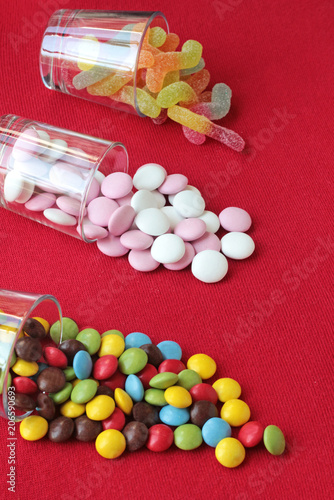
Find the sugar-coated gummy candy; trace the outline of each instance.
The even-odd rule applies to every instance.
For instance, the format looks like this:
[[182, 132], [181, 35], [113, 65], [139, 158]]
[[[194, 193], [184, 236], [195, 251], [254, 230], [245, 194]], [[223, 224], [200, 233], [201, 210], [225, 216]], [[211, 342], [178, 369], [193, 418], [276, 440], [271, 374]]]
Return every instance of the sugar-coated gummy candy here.
[[157, 104], [163, 108], [168, 108], [182, 101], [190, 106], [197, 102], [197, 95], [193, 88], [186, 82], [180, 81], [169, 85], [162, 89], [159, 93], [156, 100]]

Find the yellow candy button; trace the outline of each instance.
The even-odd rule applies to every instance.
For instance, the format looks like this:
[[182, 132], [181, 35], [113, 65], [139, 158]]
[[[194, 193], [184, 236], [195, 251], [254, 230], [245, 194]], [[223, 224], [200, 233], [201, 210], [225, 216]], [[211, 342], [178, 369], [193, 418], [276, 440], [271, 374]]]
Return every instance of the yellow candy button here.
[[233, 379], [229, 378], [221, 378], [216, 380], [212, 386], [217, 393], [219, 401], [224, 402], [233, 399], [238, 399], [241, 394], [241, 388], [239, 383]]
[[70, 418], [76, 418], [84, 414], [85, 412], [85, 405], [83, 404], [74, 403], [73, 401], [69, 400], [68, 401], [62, 404], [60, 408], [60, 413], [64, 416]]
[[124, 390], [120, 388], [116, 388], [114, 392], [114, 395], [116, 406], [123, 411], [126, 415], [130, 415], [133, 407], [133, 402], [131, 398]]
[[115, 408], [115, 403], [114, 399], [109, 396], [105, 395], [97, 395], [90, 401], [86, 405], [86, 411], [87, 417], [92, 420], [99, 421], [103, 420], [109, 417], [113, 412]]
[[221, 418], [227, 422], [232, 426], [237, 427], [241, 426], [247, 422], [250, 418], [251, 413], [248, 405], [243, 401], [239, 399], [232, 399], [223, 404], [221, 411]]
[[180, 386], [173, 386], [166, 389], [164, 393], [164, 397], [168, 404], [174, 407], [179, 408], [185, 408], [189, 407], [192, 403], [192, 398], [189, 392], [184, 388]]
[[20, 428], [20, 433], [23, 439], [30, 441], [36, 441], [43, 438], [47, 434], [48, 430], [48, 424], [47, 420], [40, 416], [30, 416], [21, 421]]
[[215, 455], [218, 461], [224, 466], [229, 468], [233, 468], [239, 466], [243, 461], [245, 457], [245, 450], [241, 442], [234, 438], [229, 437], [221, 440], [216, 447], [215, 451]]
[[101, 345], [98, 354], [100, 357], [106, 355], [115, 355], [118, 359], [123, 352], [125, 348], [125, 342], [123, 338], [116, 334], [112, 334], [106, 336], [101, 339]]
[[209, 356], [205, 354], [200, 353], [194, 355], [189, 358], [187, 364], [187, 368], [193, 370], [199, 374], [203, 380], [208, 379], [213, 376], [216, 371], [216, 364], [214, 360]]
[[120, 456], [124, 451], [126, 447], [126, 441], [124, 435], [119, 431], [114, 429], [110, 429], [102, 432], [97, 436], [95, 444], [97, 452], [103, 457], [109, 459], [114, 459]]
[[39, 368], [37, 363], [35, 362], [30, 362], [26, 361], [21, 358], [17, 358], [17, 360], [13, 366], [12, 369], [14, 373], [20, 376], [24, 376], [29, 377], [35, 375], [38, 371]]

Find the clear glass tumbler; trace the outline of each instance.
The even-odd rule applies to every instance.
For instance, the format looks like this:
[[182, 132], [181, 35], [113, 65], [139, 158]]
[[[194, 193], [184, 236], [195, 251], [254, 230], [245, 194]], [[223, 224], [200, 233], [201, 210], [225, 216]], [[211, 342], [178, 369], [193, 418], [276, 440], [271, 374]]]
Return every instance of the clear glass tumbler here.
[[51, 324], [59, 320], [61, 328], [60, 341], [61, 343], [62, 329], [62, 313], [61, 308], [56, 298], [51, 295], [41, 295], [0, 289], [0, 392], [1, 396], [0, 405], [0, 416], [18, 421], [29, 415], [31, 411], [20, 415], [13, 408], [12, 404], [8, 404], [8, 394], [6, 388], [11, 387], [11, 379], [10, 370], [16, 341], [24, 335], [23, 328], [26, 322], [29, 318], [36, 317], [45, 319]]
[[87, 242], [97, 241], [99, 230], [85, 218], [88, 202], [100, 195], [100, 185], [105, 175], [115, 172], [128, 172], [128, 156], [125, 146], [118, 142], [112, 142], [30, 120], [13, 115], [6, 115], [0, 118], [0, 206]]
[[[154, 63], [153, 55], [147, 51], [149, 28], [162, 28], [166, 34], [169, 30], [167, 20], [161, 12], [130, 12], [87, 10], [59, 10], [52, 15], [43, 36], [40, 54], [40, 68], [42, 80], [47, 88], [76, 96], [114, 108], [146, 117], [136, 91], [140, 88], [141, 72]], [[126, 91], [120, 96], [118, 91], [126, 86]]]

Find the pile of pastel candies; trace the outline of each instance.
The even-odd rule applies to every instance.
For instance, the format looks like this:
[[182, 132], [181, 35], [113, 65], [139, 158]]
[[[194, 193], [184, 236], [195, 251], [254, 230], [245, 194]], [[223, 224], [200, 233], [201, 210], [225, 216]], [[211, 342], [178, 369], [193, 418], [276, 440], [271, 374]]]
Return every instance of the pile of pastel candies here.
[[[76, 153], [82, 156], [82, 164], [76, 164], [77, 159], [67, 153], [66, 141], [51, 138], [46, 132], [32, 128], [25, 131], [14, 145], [4, 183], [4, 196], [7, 202], [24, 206], [29, 217], [29, 212], [39, 213], [41, 222], [50, 222], [66, 231], [71, 226], [81, 234], [82, 229], [87, 239], [96, 240], [98, 249], [107, 256], [120, 257], [128, 254], [128, 261], [134, 269], [144, 272], [155, 271], [161, 264], [166, 268], [173, 271], [183, 270], [190, 265], [194, 276], [203, 282], [214, 283], [224, 278], [228, 269], [227, 257], [238, 260], [248, 258], [255, 249], [254, 241], [246, 232], [253, 223], [249, 214], [241, 208], [233, 207], [225, 208], [218, 216], [212, 212], [205, 210], [205, 201], [197, 188], [188, 184], [188, 178], [182, 174], [168, 174], [161, 165], [152, 163], [141, 166], [133, 177], [123, 172], [115, 172], [105, 177], [100, 171], [96, 172], [89, 190], [81, 224], [79, 224], [82, 208], [81, 201], [75, 195], [86, 181], [89, 171], [85, 166], [86, 152], [77, 149]], [[41, 147], [39, 139], [43, 135], [46, 144], [55, 144], [55, 150], [48, 148], [46, 153]], [[229, 233], [220, 238], [215, 234], [221, 227]]]
[[[263, 426], [261, 422], [251, 421], [249, 405], [240, 399], [241, 388], [238, 382], [230, 378], [220, 378], [211, 383], [217, 367], [215, 361], [208, 355], [200, 353], [191, 356], [185, 364], [182, 360], [182, 350], [178, 343], [168, 340], [155, 345], [147, 335], [139, 332], [130, 333], [125, 338], [119, 330], [108, 330], [101, 335], [94, 328], [85, 328], [80, 331], [76, 323], [71, 318], [64, 318], [63, 338], [60, 344], [60, 324], [56, 321], [49, 330], [49, 323], [43, 318], [29, 318], [24, 326], [24, 331], [16, 344], [12, 361], [8, 395], [9, 403], [21, 411], [33, 411], [33, 414], [23, 419], [20, 425], [20, 433], [23, 439], [34, 442], [47, 435], [50, 440], [57, 443], [66, 441], [72, 437], [85, 442], [95, 441], [96, 450], [103, 457], [110, 459], [118, 458], [125, 450], [135, 451], [145, 446], [154, 453], [164, 451], [174, 445], [181, 450], [194, 450], [204, 442], [215, 450], [217, 460], [223, 465], [230, 468], [240, 465], [245, 457], [245, 448], [251, 448], [263, 441], [265, 448], [273, 455], [281, 455], [285, 448], [285, 437], [276, 425]], [[232, 430], [241, 426], [237, 438], [232, 437]]]
[[[67, 88], [74, 91], [83, 97], [98, 96], [134, 106], [134, 79], [136, 79], [136, 91], [138, 106], [142, 114], [152, 118], [155, 124], [162, 124], [169, 118], [181, 124], [186, 138], [194, 144], [202, 144], [208, 136], [237, 151], [242, 151], [245, 144], [243, 139], [235, 132], [213, 123], [213, 120], [218, 120], [226, 116], [230, 108], [232, 92], [229, 87], [222, 83], [216, 84], [210, 92], [206, 90], [210, 80], [210, 74], [202, 57], [202, 45], [194, 40], [188, 40], [183, 45], [181, 51], [176, 51], [180, 41], [179, 36], [174, 33], [167, 34], [161, 27], [148, 28], [144, 38], [139, 58], [138, 71], [136, 77], [130, 72], [125, 75], [118, 74], [103, 65], [103, 53], [109, 42], [104, 43], [93, 35], [86, 35], [79, 41], [77, 61], [63, 61], [61, 71]], [[120, 37], [120, 44], [131, 40], [132, 33], [141, 32], [145, 26], [141, 24], [124, 26], [121, 32], [110, 41], [115, 44], [115, 37]]]

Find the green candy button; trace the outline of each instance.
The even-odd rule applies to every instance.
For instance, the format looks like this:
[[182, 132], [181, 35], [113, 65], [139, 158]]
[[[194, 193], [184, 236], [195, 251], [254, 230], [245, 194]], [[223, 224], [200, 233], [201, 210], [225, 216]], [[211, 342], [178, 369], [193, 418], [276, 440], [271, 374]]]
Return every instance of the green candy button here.
[[273, 455], [278, 456], [284, 452], [285, 448], [285, 439], [283, 434], [281, 430], [277, 426], [273, 425], [270, 425], [265, 428], [263, 436], [263, 441], [267, 451]]
[[184, 388], [189, 391], [192, 387], [203, 382], [199, 374], [193, 370], [189, 369], [185, 369], [178, 374], [178, 381], [177, 385], [178, 385]]
[[[70, 318], [64, 317], [63, 320], [63, 330], [62, 341], [70, 339], [75, 339], [79, 332], [79, 329], [76, 323]], [[59, 344], [60, 338], [60, 324], [59, 320], [53, 324], [50, 329], [50, 335], [53, 341], [57, 344]]]
[[180, 426], [175, 429], [174, 434], [174, 442], [177, 447], [183, 450], [192, 450], [198, 448], [203, 442], [201, 429], [197, 426], [193, 424], [185, 424]]
[[147, 363], [148, 357], [145, 351], [139, 348], [133, 347], [135, 348], [130, 348], [123, 352], [119, 359], [118, 367], [121, 373], [128, 375], [137, 373], [143, 369]]
[[84, 404], [91, 400], [95, 395], [98, 387], [96, 381], [90, 379], [86, 379], [79, 382], [73, 389], [71, 396], [71, 400], [75, 403], [80, 404]]
[[178, 380], [178, 376], [175, 374], [171, 372], [164, 372], [156, 375], [149, 381], [149, 385], [153, 388], [160, 389], [166, 389], [176, 384]]
[[69, 366], [63, 370], [63, 372], [65, 376], [66, 381], [70, 381], [75, 379], [76, 377], [74, 370], [72, 366]]
[[49, 394], [49, 397], [53, 400], [55, 404], [61, 404], [68, 400], [71, 394], [72, 390], [72, 384], [68, 381], [63, 388], [59, 391], [58, 392]]
[[104, 337], [108, 335], [117, 335], [124, 339], [124, 337], [123, 333], [118, 330], [111, 329], [113, 330], [109, 330], [105, 332], [100, 336], [103, 337]]
[[101, 343], [101, 337], [98, 331], [94, 329], [90, 328], [88, 328], [83, 330], [76, 336], [76, 340], [80, 341], [86, 348], [89, 354], [91, 355], [95, 354], [99, 350]]
[[155, 406], [163, 406], [167, 405], [167, 401], [165, 399], [164, 394], [164, 390], [152, 388], [145, 391], [144, 396], [144, 400], [148, 403]]

